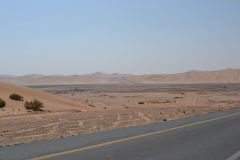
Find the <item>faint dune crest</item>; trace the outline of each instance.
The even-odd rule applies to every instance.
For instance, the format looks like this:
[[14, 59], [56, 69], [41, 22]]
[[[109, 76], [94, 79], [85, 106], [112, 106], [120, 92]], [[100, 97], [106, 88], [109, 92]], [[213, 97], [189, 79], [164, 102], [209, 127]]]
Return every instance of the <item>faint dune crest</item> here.
[[[26, 112], [25, 108], [24, 107], [24, 102], [25, 101], [30, 101], [34, 99], [37, 99], [44, 103], [44, 110], [51, 111], [57, 111], [76, 110], [82, 110], [80, 111], [90, 110], [89, 107], [79, 103], [51, 94], [38, 90], [26, 87], [19, 86], [8, 83], [2, 82], [0, 82], [0, 98], [4, 99], [6, 102], [6, 109], [20, 110], [24, 112]], [[9, 95], [15, 93], [19, 94], [24, 97], [24, 101], [21, 101], [14, 101], [9, 99]]]

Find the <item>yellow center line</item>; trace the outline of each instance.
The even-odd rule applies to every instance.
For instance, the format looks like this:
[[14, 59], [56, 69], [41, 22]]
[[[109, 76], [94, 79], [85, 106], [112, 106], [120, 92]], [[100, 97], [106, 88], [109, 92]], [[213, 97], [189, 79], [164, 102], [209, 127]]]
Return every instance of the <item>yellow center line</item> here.
[[29, 159], [30, 160], [40, 160], [54, 157], [72, 153], [95, 148], [102, 147], [108, 145], [114, 144], [122, 142], [136, 139], [152, 135], [156, 135], [157, 134], [166, 132], [174, 130], [188, 127], [192, 126], [209, 122], [217, 120], [226, 118], [231, 117], [238, 115], [240, 115], [240, 112], [229, 115], [223, 116], [222, 116], [210, 119], [197, 122], [191, 123], [184, 125], [171, 128], [161, 130], [153, 132], [151, 132], [144, 134], [139, 135], [126, 138], [124, 138], [103, 143], [90, 146], [83, 147], [66, 151], [61, 152], [57, 153], [50, 154], [42, 156]]

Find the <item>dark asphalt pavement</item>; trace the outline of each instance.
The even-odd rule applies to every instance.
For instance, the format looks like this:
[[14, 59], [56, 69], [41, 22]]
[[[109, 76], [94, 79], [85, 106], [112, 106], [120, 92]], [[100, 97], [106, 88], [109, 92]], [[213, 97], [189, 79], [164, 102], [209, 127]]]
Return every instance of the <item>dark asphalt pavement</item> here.
[[[46, 155], [77, 149], [85, 147], [83, 150], [52, 157], [46, 159], [57, 160], [137, 160], [226, 160], [240, 150], [240, 114], [236, 114], [234, 113], [240, 113], [240, 109], [232, 109], [234, 110], [224, 111], [209, 114], [170, 121], [150, 124], [134, 127], [125, 128], [109, 131], [101, 132], [85, 135], [74, 136], [60, 139], [49, 140], [0, 148], [0, 159], [3, 160], [26, 159], [40, 157]], [[155, 132], [160, 130], [165, 130], [165, 132], [158, 133], [121, 141], [121, 142], [105, 145], [99, 147], [94, 145], [115, 141], [121, 139]], [[223, 117], [223, 116], [235, 114], [233, 116]], [[91, 148], [85, 148], [89, 146], [94, 146]], [[203, 122], [203, 123], [196, 124], [196, 122]], [[214, 119], [213, 118], [219, 117], [219, 119]], [[170, 130], [165, 129], [174, 128]], [[210, 121], [205, 120], [213, 119]]]

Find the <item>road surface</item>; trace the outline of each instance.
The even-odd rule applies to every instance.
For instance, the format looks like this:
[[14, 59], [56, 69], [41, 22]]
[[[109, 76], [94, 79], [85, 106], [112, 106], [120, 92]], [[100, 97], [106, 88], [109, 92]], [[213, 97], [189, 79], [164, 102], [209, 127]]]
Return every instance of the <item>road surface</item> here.
[[109, 131], [101, 132], [85, 135], [74, 136], [60, 139], [42, 141], [0, 148], [0, 159], [3, 160], [26, 159], [39, 160], [39, 159], [60, 160], [235, 160], [240, 159], [240, 109], [232, 109], [234, 110], [224, 111], [198, 116], [185, 118], [177, 120], [150, 124], [134, 127], [125, 128]]

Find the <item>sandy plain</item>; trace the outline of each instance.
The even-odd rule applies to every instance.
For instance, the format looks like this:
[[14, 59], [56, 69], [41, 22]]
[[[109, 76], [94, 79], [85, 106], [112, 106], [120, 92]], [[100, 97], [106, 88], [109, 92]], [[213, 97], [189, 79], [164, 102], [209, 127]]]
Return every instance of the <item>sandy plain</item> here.
[[[55, 105], [51, 110], [51, 104], [46, 108], [44, 112], [21, 112], [13, 114], [11, 112], [12, 108], [8, 110], [8, 114], [6, 114], [7, 106], [4, 111], [0, 109], [1, 116], [0, 117], [0, 146], [11, 145], [30, 142], [38, 140], [50, 139], [101, 131], [125, 127], [140, 125], [155, 122], [160, 122], [184, 117], [197, 115], [240, 107], [240, 83], [218, 84], [213, 83], [211, 84], [179, 84], [163, 85], [155, 84], [133, 85], [116, 84], [102, 85], [53, 85], [29, 86], [35, 91], [36, 88], [40, 92], [59, 99], [58, 100], [70, 102], [76, 108], [57, 110]], [[75, 105], [79, 106], [77, 109]]]

